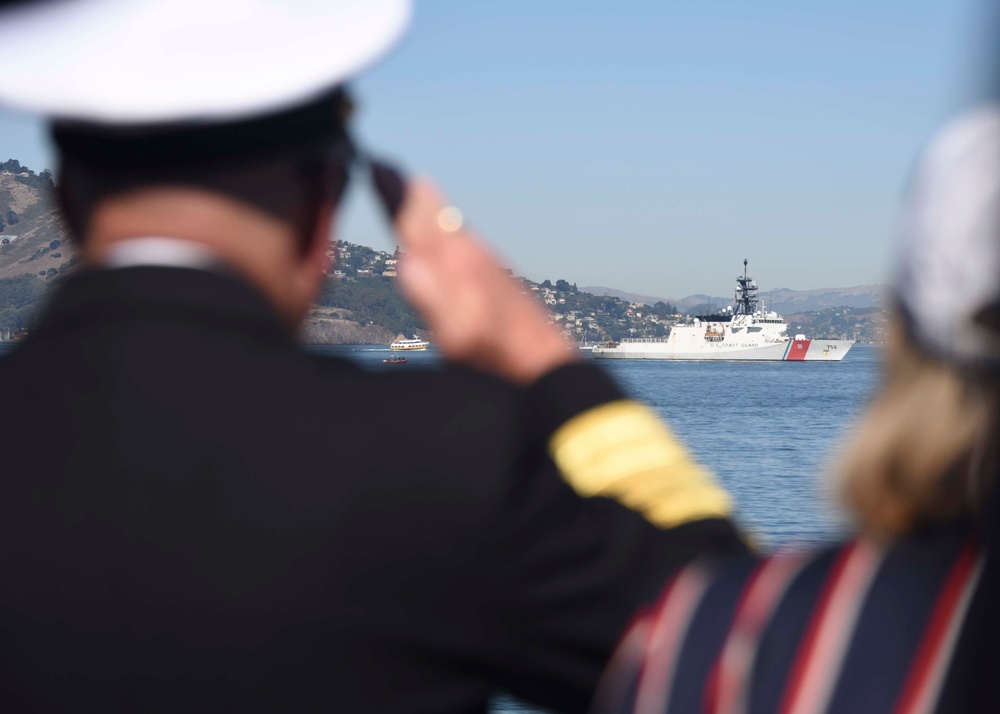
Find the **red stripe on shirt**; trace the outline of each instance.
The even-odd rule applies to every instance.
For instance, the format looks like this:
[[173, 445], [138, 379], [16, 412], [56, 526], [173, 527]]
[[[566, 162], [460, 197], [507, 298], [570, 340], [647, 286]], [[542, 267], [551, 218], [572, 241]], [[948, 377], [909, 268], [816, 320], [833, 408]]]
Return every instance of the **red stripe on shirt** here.
[[978, 552], [975, 541], [971, 538], [961, 550], [943, 585], [898, 701], [893, 711], [897, 714], [909, 714], [917, 711], [921, 702], [925, 701], [926, 690], [932, 683], [931, 673], [939, 657], [951, 624], [959, 609], [959, 605], [974, 573]]
[[710, 581], [709, 573], [702, 565], [692, 565], [684, 569], [672, 582], [651, 619], [651, 624], [637, 690], [635, 708], [636, 714], [661, 714], [668, 706], [678, 657], [692, 619], [692, 614], [697, 607]]
[[781, 554], [767, 559], [753, 573], [741, 596], [732, 625], [709, 678], [706, 690], [705, 711], [711, 714], [735, 714], [745, 710], [748, 680], [759, 644], [760, 634], [769, 622], [792, 581], [810, 559], [801, 554]]
[[844, 656], [854, 631], [860, 611], [881, 559], [880, 550], [867, 541], [859, 540], [848, 545], [839, 556], [825, 585], [796, 657], [793, 671], [786, 688], [779, 711], [783, 714], [809, 714], [825, 711], [836, 680], [839, 676]]

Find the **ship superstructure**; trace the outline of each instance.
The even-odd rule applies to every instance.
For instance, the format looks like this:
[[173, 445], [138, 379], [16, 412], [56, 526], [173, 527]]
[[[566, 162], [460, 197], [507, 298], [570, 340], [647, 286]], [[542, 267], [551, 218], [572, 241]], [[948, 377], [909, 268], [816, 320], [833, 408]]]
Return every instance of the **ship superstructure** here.
[[426, 350], [429, 346], [429, 342], [420, 338], [415, 335], [412, 339], [398, 338], [390, 344], [390, 350], [397, 351], [405, 351]]
[[757, 284], [747, 273], [748, 260], [744, 260], [744, 274], [737, 277], [737, 286], [733, 304], [722, 313], [694, 318], [690, 324], [675, 325], [667, 337], [647, 338], [626, 338], [619, 343], [595, 348], [591, 354], [598, 359], [732, 360], [775, 361], [841, 361], [854, 344], [853, 340], [808, 339], [803, 335], [796, 335], [793, 340], [787, 334], [787, 326], [782, 316], [773, 311], [765, 311], [760, 304]]

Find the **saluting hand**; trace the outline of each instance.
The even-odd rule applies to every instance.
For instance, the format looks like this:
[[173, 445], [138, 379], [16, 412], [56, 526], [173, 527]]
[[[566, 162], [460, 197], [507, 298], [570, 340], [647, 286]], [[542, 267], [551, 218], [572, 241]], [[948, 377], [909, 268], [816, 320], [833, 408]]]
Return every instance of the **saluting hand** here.
[[405, 255], [400, 264], [399, 279], [404, 293], [426, 320], [440, 349], [451, 359], [495, 374], [520, 384], [529, 384], [551, 370], [578, 359], [558, 330], [550, 324], [545, 311], [504, 269], [483, 243], [460, 225], [460, 219], [429, 182], [418, 180], [407, 184], [404, 202], [396, 220], [396, 227]]

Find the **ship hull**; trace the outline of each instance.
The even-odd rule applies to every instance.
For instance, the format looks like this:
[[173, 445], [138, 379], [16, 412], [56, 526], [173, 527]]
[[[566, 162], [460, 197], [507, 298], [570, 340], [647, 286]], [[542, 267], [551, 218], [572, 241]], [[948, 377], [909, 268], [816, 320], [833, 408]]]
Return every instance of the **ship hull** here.
[[592, 355], [596, 359], [670, 360], [679, 361], [842, 361], [854, 343], [850, 340], [789, 340], [783, 343], [776, 343], [743, 348], [721, 343], [704, 343], [694, 348], [675, 345], [670, 342], [628, 343], [613, 347], [598, 347], [593, 350]]

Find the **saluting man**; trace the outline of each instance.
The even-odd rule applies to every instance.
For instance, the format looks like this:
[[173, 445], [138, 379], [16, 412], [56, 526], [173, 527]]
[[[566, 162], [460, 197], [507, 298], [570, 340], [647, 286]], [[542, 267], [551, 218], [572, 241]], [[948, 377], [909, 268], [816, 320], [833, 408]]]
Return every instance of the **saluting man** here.
[[[308, 355], [293, 338], [323, 279], [330, 229], [356, 151], [349, 140], [344, 82], [394, 44], [409, 20], [406, 0], [242, 2], [52, 0], [14, 3], [0, 11], [0, 102], [47, 117], [60, 158], [59, 191], [68, 224], [83, 253], [85, 268], [63, 282], [32, 336], [0, 365], [0, 413], [7, 445], [0, 501], [0, 711], [272, 711], [481, 712], [496, 687], [562, 711], [584, 710], [621, 628], [658, 582], [697, 554], [741, 552], [725, 498], [650, 412], [626, 398], [602, 372], [581, 363], [428, 183], [402, 184], [388, 168], [375, 167], [376, 183], [406, 251], [400, 280], [451, 361], [443, 371], [369, 375], [346, 362]], [[385, 439], [384, 404], [419, 404], [419, 414]]]

